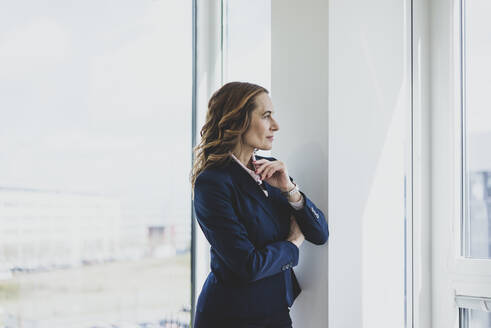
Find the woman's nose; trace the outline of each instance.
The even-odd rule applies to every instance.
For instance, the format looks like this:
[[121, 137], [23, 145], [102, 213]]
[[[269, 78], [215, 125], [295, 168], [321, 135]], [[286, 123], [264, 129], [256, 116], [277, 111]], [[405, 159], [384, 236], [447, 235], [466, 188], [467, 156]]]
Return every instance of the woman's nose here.
[[272, 128], [273, 131], [275, 131], [279, 130], [279, 126], [277, 122], [273, 119], [273, 123], [271, 128]]

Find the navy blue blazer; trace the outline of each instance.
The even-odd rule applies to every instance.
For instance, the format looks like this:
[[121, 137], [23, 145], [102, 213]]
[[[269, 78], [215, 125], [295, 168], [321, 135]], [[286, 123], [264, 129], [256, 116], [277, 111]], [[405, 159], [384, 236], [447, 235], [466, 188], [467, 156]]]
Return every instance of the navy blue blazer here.
[[[307, 241], [317, 245], [325, 244], [329, 234], [326, 220], [322, 211], [301, 191], [305, 201], [302, 209], [296, 211], [278, 189], [263, 181], [270, 197], [265, 195], [261, 188], [244, 169], [231, 157], [229, 163], [222, 167], [208, 168], [201, 172], [195, 181], [194, 194], [194, 208], [197, 221], [211, 246], [210, 253], [211, 271], [206, 280], [198, 299], [196, 311], [205, 312], [209, 315], [215, 313], [219, 316], [254, 317], [267, 316], [291, 306], [301, 290], [292, 268], [298, 264], [299, 250], [295, 244], [287, 240], [290, 228], [290, 217], [293, 213]], [[255, 156], [259, 159], [277, 160], [275, 158]]]

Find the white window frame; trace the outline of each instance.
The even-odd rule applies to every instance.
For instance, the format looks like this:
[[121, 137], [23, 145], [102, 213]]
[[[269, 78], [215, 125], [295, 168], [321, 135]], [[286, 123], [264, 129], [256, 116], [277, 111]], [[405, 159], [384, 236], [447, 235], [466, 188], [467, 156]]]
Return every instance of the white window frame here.
[[407, 312], [406, 327], [432, 328], [432, 306], [431, 289], [432, 285], [431, 262], [431, 148], [429, 141], [431, 137], [430, 123], [431, 119], [430, 104], [430, 32], [429, 16], [430, 2], [425, 0], [411, 0], [412, 16], [412, 43], [411, 47], [412, 57], [412, 165], [412, 222], [407, 237], [412, 244], [408, 244], [407, 274], [408, 280], [408, 293]]
[[462, 31], [461, 22], [462, 0], [433, 0], [431, 4], [430, 17], [431, 40], [430, 44], [431, 62], [430, 66], [431, 84], [431, 121], [430, 125], [432, 153], [430, 157], [431, 163], [432, 235], [432, 327], [439, 328], [459, 328], [459, 304], [463, 304], [462, 299], [491, 297], [491, 260], [466, 258], [461, 255], [461, 231], [463, 196], [462, 158], [463, 154], [462, 136], [463, 128], [462, 73], [461, 69], [462, 51]]
[[[194, 139], [193, 146], [199, 143], [200, 130], [205, 122], [208, 101], [211, 96], [222, 84], [222, 55], [221, 48], [222, 44], [221, 25], [222, 5], [221, 1], [193, 0], [195, 13], [195, 46], [196, 58], [194, 75], [195, 83], [194, 89], [195, 105]], [[193, 240], [192, 291], [193, 312], [195, 309], [197, 300], [207, 276], [210, 271], [210, 265], [209, 244], [200, 228], [197, 224], [193, 212], [192, 225]], [[192, 314], [194, 324], [194, 319], [195, 313]]]
[[[481, 294], [477, 296], [491, 297], [491, 259], [473, 259], [467, 258], [461, 255], [461, 246], [463, 242], [462, 238], [463, 234], [460, 229], [463, 221], [463, 211], [462, 204], [465, 204], [463, 184], [464, 182], [462, 178], [460, 189], [455, 188], [456, 194], [462, 201], [456, 203], [459, 215], [456, 215], [454, 222], [455, 227], [453, 230], [455, 234], [454, 239], [455, 259], [453, 268], [457, 274], [469, 276], [477, 278], [481, 275], [486, 275], [489, 277], [483, 281], [488, 281], [488, 285], [479, 286], [484, 289], [480, 292], [473, 291], [476, 290], [471, 286], [469, 279], [465, 279], [465, 283], [457, 289], [457, 292], [462, 292], [464, 296], [468, 293], [476, 294], [475, 293]], [[459, 146], [454, 154], [460, 158], [456, 158], [456, 168], [455, 177], [460, 178], [465, 167], [461, 158], [463, 151], [463, 135], [462, 137], [465, 108], [463, 91], [461, 91], [463, 80], [463, 73], [460, 69], [463, 65], [463, 57], [462, 40], [459, 36], [457, 47], [457, 55], [458, 63], [454, 63], [460, 67], [457, 72], [455, 88], [456, 94], [460, 96], [458, 100], [456, 108], [460, 116], [457, 120], [459, 125], [456, 130], [455, 136], [460, 139], [455, 144]], [[465, 2], [470, 0], [453, 0], [459, 3], [459, 34], [463, 35], [464, 31], [463, 26], [460, 21], [464, 16], [461, 12]]]

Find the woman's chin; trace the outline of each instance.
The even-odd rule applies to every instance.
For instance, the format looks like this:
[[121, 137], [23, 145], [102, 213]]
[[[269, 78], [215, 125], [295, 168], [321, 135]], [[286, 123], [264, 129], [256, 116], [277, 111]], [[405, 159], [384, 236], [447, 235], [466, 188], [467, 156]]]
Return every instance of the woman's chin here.
[[266, 151], [271, 150], [272, 148], [272, 144], [268, 145], [264, 145], [263, 147], [257, 148], [264, 151]]

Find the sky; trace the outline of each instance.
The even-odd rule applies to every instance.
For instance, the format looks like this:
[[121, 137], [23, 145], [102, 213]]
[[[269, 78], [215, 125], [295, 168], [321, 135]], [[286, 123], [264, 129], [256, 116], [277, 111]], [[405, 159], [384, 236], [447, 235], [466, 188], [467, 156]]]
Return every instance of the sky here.
[[157, 1], [27, 1], [3, 2], [0, 17], [0, 186], [92, 193], [120, 198], [125, 206], [151, 208], [158, 210], [165, 216], [177, 216], [189, 210], [189, 187], [186, 183], [191, 163], [192, 24], [191, 1]]

